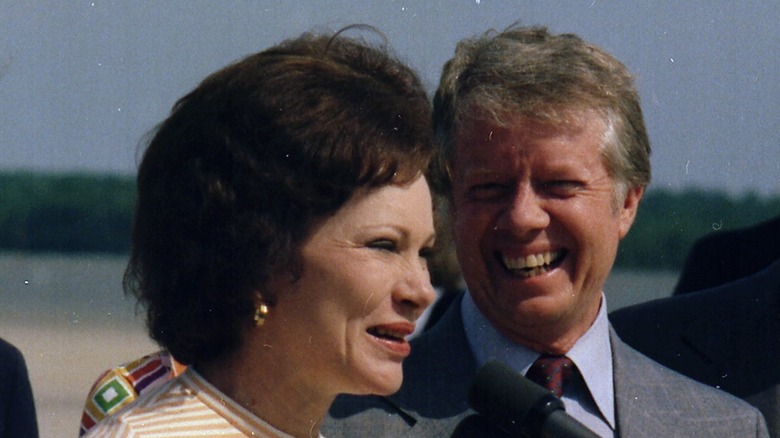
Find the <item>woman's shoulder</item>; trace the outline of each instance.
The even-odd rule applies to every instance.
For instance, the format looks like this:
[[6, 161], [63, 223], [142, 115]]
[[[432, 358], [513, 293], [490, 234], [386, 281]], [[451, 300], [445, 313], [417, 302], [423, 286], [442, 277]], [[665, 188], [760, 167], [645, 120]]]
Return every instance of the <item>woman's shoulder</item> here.
[[177, 429], [187, 430], [192, 429], [195, 423], [192, 418], [197, 417], [201, 419], [215, 413], [199, 399], [197, 391], [193, 389], [186, 379], [185, 374], [162, 384], [142, 394], [132, 403], [119, 410], [99, 423], [84, 436], [89, 437], [98, 437], [109, 436], [113, 437], [159, 435], [164, 428], [166, 434]]
[[118, 438], [129, 437], [160, 436], [207, 436], [240, 437], [250, 436], [265, 437], [289, 437], [256, 417], [216, 390], [193, 369], [189, 367], [183, 374], [142, 395], [134, 402], [98, 424], [84, 436], [89, 438], [106, 437]]
[[179, 364], [165, 351], [158, 351], [133, 361], [105, 371], [95, 382], [89, 392], [82, 415], [81, 428], [82, 435], [99, 423], [137, 400], [140, 395], [153, 389], [181, 374], [186, 367]]

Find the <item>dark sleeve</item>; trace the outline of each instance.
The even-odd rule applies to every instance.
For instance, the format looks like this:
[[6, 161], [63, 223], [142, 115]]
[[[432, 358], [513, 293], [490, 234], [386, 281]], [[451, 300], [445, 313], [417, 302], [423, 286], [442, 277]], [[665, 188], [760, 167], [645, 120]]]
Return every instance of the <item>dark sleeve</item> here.
[[38, 433], [36, 415], [32, 392], [25, 362], [21, 353], [17, 348], [0, 338], [0, 437], [4, 438], [21, 437], [29, 437], [38, 438]]
[[739, 278], [733, 262], [742, 258], [734, 256], [735, 247], [739, 243], [733, 232], [724, 232], [706, 235], [695, 242], [687, 256], [674, 291], [674, 296], [690, 292], [702, 290], [722, 284], [732, 279]]
[[676, 295], [718, 286], [756, 273], [764, 269], [774, 262], [780, 259], [780, 215], [767, 221], [748, 227], [725, 231], [714, 232], [704, 236], [695, 242], [687, 257], [674, 293]]

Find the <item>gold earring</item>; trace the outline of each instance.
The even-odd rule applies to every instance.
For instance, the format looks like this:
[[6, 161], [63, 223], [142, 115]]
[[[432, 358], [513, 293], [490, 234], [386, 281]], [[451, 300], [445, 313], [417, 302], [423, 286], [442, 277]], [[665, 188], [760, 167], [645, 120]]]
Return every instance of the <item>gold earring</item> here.
[[265, 322], [267, 315], [268, 317], [269, 309], [265, 303], [261, 303], [256, 306], [253, 318], [255, 327], [261, 327]]

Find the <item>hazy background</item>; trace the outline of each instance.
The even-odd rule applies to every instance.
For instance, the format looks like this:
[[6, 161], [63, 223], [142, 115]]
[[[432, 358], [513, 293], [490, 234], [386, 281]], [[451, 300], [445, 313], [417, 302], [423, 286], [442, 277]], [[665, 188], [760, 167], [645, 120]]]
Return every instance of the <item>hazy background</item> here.
[[462, 0], [441, 1], [383, 0], [345, 1], [302, 0], [224, 1], [0, 1], [0, 170], [91, 171], [134, 174], [141, 136], [165, 116], [175, 100], [195, 86], [205, 75], [239, 58], [312, 28], [334, 30], [355, 22], [372, 24], [385, 32], [393, 48], [419, 72], [432, 92], [442, 65], [451, 55], [457, 40], [493, 28], [502, 29], [518, 19], [526, 24], [544, 24], [556, 32], [574, 32], [605, 48], [622, 60], [637, 77], [653, 147], [654, 186], [676, 189], [693, 185], [738, 194], [753, 190], [763, 194], [780, 192], [780, 113], [777, 109], [780, 92], [780, 2], [761, 1], [653, 2]]

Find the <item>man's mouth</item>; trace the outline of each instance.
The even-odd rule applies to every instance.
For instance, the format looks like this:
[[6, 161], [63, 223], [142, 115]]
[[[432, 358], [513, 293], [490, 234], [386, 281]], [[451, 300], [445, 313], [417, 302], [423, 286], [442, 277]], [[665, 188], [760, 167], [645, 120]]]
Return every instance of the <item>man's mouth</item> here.
[[563, 259], [566, 251], [560, 250], [555, 251], [550, 251], [518, 257], [509, 257], [504, 255], [500, 255], [500, 259], [504, 267], [513, 274], [525, 278], [531, 278], [545, 273], [557, 267]]

